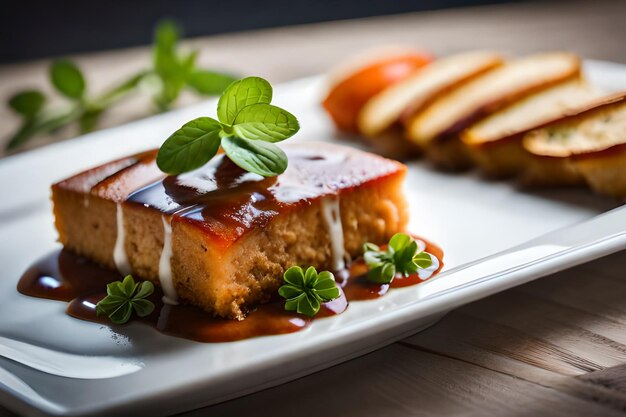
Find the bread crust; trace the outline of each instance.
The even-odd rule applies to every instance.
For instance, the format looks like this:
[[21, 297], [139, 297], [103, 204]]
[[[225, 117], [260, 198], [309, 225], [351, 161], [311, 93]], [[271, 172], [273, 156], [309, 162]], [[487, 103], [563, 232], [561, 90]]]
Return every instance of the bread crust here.
[[498, 53], [486, 51], [476, 51], [438, 59], [423, 68], [414, 75], [389, 87], [373, 97], [366, 103], [360, 112], [358, 120], [359, 132], [368, 137], [376, 137], [389, 128], [400, 119], [409, 117], [435, 100], [440, 96], [456, 88], [475, 77], [503, 64], [503, 59]]
[[[587, 136], [579, 127], [584, 123], [593, 123], [595, 119], [601, 122], [602, 118], [617, 114], [622, 118], [626, 115], [626, 92], [621, 92], [597, 100], [526, 135], [523, 140], [523, 147], [533, 155], [534, 165], [526, 175], [530, 177], [539, 178], [542, 174], [536, 167], [549, 160], [554, 167], [561, 167], [560, 171], [555, 168], [551, 171], [551, 181], [565, 184], [586, 182], [595, 192], [621, 198], [626, 197], [626, 136], [613, 137], [609, 140], [599, 140], [594, 136]], [[611, 125], [600, 125], [593, 127], [593, 133], [611, 129]], [[563, 132], [563, 137], [558, 140], [549, 141], [550, 136]], [[572, 134], [579, 136], [574, 144]]]
[[463, 131], [460, 139], [467, 145], [476, 164], [490, 177], [501, 178], [514, 176], [525, 170], [532, 159], [521, 143], [522, 139], [527, 132], [541, 127], [568, 114], [574, 109], [592, 101], [598, 94], [586, 85], [584, 80], [575, 78], [561, 83], [531, 95], [491, 115]]

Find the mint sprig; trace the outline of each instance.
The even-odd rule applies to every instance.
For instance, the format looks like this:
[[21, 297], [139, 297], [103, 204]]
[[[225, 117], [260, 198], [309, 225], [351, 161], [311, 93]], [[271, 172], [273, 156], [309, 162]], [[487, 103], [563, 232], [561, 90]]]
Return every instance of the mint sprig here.
[[285, 310], [292, 311], [312, 317], [318, 313], [322, 303], [330, 301], [339, 297], [340, 293], [335, 283], [334, 275], [327, 271], [317, 272], [315, 268], [311, 266], [305, 272], [300, 266], [293, 266], [286, 270], [284, 274], [284, 280], [286, 284], [280, 287], [278, 292], [280, 296], [286, 299], [285, 306]]
[[415, 273], [420, 269], [424, 269], [431, 266], [432, 260], [429, 254], [419, 250], [417, 242], [408, 235], [403, 233], [396, 233], [390, 240], [387, 246], [386, 250], [382, 250], [376, 245], [372, 243], [366, 243], [363, 248], [364, 252], [363, 258], [369, 269], [367, 276], [368, 280], [377, 283], [387, 284], [391, 282], [398, 273], [402, 275], [407, 276]]
[[18, 93], [11, 97], [8, 104], [22, 120], [21, 126], [9, 139], [7, 150], [16, 149], [35, 136], [53, 133], [59, 129], [76, 123], [82, 134], [96, 129], [103, 114], [112, 106], [137, 90], [146, 90], [151, 93], [157, 111], [166, 111], [173, 105], [183, 90], [188, 88], [202, 95], [218, 95], [236, 79], [231, 75], [198, 67], [196, 63], [198, 51], [183, 52], [179, 50], [180, 28], [172, 21], [164, 21], [157, 26], [154, 39], [152, 67], [141, 71], [118, 83], [99, 95], [90, 95], [86, 79], [79, 67], [73, 62], [67, 59], [59, 59], [52, 62], [49, 69], [50, 82], [58, 94], [62, 96], [68, 101], [62, 105], [49, 108], [45, 107], [46, 98], [42, 92], [35, 90], [26, 90]]
[[115, 324], [123, 324], [129, 321], [133, 311], [140, 317], [144, 317], [152, 313], [155, 307], [153, 303], [146, 299], [154, 292], [154, 285], [149, 281], [145, 281], [141, 283], [136, 283], [131, 275], [127, 275], [123, 281], [115, 281], [107, 285], [107, 296], [96, 304], [96, 315], [106, 315]]
[[200, 167], [213, 158], [221, 146], [228, 158], [244, 170], [266, 177], [278, 175], [286, 170], [288, 163], [286, 154], [274, 144], [293, 136], [299, 129], [299, 124], [295, 116], [285, 110], [270, 104], [273, 92], [271, 85], [265, 80], [259, 77], [247, 77], [232, 83], [224, 92], [218, 101], [217, 112], [218, 120], [207, 117], [201, 117], [188, 122], [170, 136], [162, 145], [157, 156], [157, 165], [163, 172], [174, 175], [190, 171]]

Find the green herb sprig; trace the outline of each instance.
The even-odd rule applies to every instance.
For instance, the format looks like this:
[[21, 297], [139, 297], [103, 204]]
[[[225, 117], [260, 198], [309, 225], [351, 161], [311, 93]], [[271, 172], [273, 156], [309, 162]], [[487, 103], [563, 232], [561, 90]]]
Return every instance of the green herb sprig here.
[[35, 90], [20, 91], [9, 99], [9, 107], [22, 119], [20, 127], [11, 137], [7, 145], [8, 150], [14, 150], [36, 135], [52, 133], [63, 127], [77, 123], [82, 134], [96, 129], [103, 113], [113, 105], [141, 87], [150, 91], [157, 110], [162, 111], [169, 109], [185, 88], [189, 88], [198, 94], [205, 95], [218, 95], [236, 79], [230, 75], [200, 68], [196, 65], [198, 51], [192, 51], [186, 54], [178, 51], [178, 42], [180, 38], [180, 28], [172, 22], [166, 21], [157, 26], [154, 39], [152, 68], [143, 70], [96, 96], [89, 96], [86, 80], [80, 68], [70, 60], [60, 59], [52, 62], [49, 72], [50, 81], [55, 90], [67, 101], [56, 108], [46, 106], [46, 97], [42, 92]]
[[133, 311], [140, 317], [144, 317], [152, 313], [155, 307], [153, 303], [146, 299], [154, 292], [154, 285], [149, 281], [144, 281], [140, 283], [136, 283], [131, 275], [127, 275], [123, 281], [115, 281], [107, 285], [107, 296], [96, 304], [96, 315], [106, 315], [115, 324], [123, 324], [129, 321]]
[[372, 243], [366, 243], [363, 248], [364, 252], [364, 260], [369, 269], [367, 276], [368, 280], [377, 283], [388, 284], [393, 280], [397, 273], [407, 276], [415, 273], [420, 269], [428, 268], [432, 264], [432, 260], [429, 254], [418, 250], [417, 242], [408, 235], [403, 233], [396, 233], [390, 240], [387, 246], [386, 250], [382, 250], [376, 245]]
[[334, 275], [327, 271], [317, 272], [315, 268], [311, 266], [305, 272], [301, 267], [293, 266], [286, 270], [284, 274], [284, 280], [286, 284], [279, 288], [279, 295], [286, 299], [285, 310], [292, 311], [312, 317], [316, 315], [320, 309], [321, 303], [330, 301], [339, 297], [340, 293], [335, 284]]
[[161, 147], [157, 156], [157, 165], [163, 172], [175, 175], [198, 168], [214, 157], [221, 146], [228, 158], [244, 170], [266, 177], [274, 176], [283, 173], [288, 166], [287, 155], [274, 143], [282, 141], [294, 135], [299, 129], [299, 124], [295, 116], [285, 110], [270, 104], [273, 92], [271, 85], [264, 79], [257, 77], [247, 77], [233, 83], [222, 93], [217, 106], [217, 120], [209, 117], [201, 117], [188, 122], [170, 136]]

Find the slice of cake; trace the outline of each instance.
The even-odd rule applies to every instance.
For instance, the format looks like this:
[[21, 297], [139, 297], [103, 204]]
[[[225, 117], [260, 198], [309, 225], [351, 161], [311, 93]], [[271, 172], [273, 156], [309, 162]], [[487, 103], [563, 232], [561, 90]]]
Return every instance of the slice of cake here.
[[164, 176], [155, 164], [156, 150], [118, 160], [84, 172], [53, 185], [52, 196], [59, 239], [64, 246], [105, 266], [152, 281], [161, 286], [167, 302], [193, 304], [217, 316], [241, 319], [257, 304], [267, 302], [281, 284], [284, 270], [293, 265], [312, 266], [325, 270], [341, 270], [344, 266], [344, 258], [359, 256], [363, 242], [385, 243], [394, 233], [404, 230], [408, 219], [407, 205], [402, 190], [406, 167], [400, 163], [350, 148], [328, 144], [309, 142], [305, 144], [283, 146], [289, 158], [289, 168], [277, 177], [265, 178], [242, 170], [221, 154], [198, 170], [176, 176]]

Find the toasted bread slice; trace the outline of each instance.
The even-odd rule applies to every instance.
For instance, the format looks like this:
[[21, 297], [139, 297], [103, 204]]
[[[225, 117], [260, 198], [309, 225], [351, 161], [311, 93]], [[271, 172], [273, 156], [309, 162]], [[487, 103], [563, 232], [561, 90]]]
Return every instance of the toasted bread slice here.
[[576, 175], [580, 175], [597, 192], [618, 197], [626, 197], [626, 92], [609, 96], [583, 107], [561, 119], [526, 135], [523, 140], [524, 148], [544, 162], [549, 161], [565, 165]]
[[410, 76], [415, 72], [432, 61], [432, 56], [413, 49], [396, 47], [388, 47], [367, 52], [349, 60], [328, 75], [328, 81], [329, 89], [323, 100], [322, 105], [338, 129], [347, 132], [357, 133], [357, 117], [364, 104], [372, 97], [384, 89]]
[[476, 51], [438, 59], [410, 77], [384, 90], [369, 100], [360, 112], [358, 120], [359, 132], [368, 137], [376, 137], [392, 126], [405, 112], [415, 113], [424, 107], [438, 95], [455, 87], [477, 75], [485, 72], [503, 63], [503, 59], [497, 53], [485, 51]]
[[[413, 142], [426, 149], [437, 145], [438, 141], [458, 141], [458, 134], [467, 127], [486, 116], [526, 96], [566, 80], [579, 77], [581, 67], [579, 57], [565, 52], [553, 52], [534, 55], [513, 61], [486, 73], [440, 97], [422, 111], [417, 113], [407, 121], [407, 135]], [[460, 158], [447, 168], [454, 168], [455, 163], [460, 167], [469, 163], [469, 154], [459, 153]], [[441, 152], [426, 152], [432, 156]], [[460, 145], [454, 148], [461, 149]]]
[[515, 175], [522, 172], [531, 159], [530, 155], [522, 148], [521, 139], [525, 133], [538, 128], [549, 122], [560, 118], [584, 104], [590, 102], [601, 94], [593, 89], [582, 79], [567, 80], [516, 102], [476, 123], [461, 133], [461, 139], [468, 147], [476, 163], [491, 177], [503, 177]]

